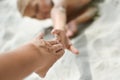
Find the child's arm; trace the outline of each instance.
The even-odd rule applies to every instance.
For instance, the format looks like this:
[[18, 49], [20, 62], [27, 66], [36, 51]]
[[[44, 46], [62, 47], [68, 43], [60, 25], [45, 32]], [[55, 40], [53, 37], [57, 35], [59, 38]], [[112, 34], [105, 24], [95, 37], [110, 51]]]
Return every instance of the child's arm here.
[[65, 48], [76, 54], [78, 54], [78, 50], [77, 49], [72, 46], [74, 45], [71, 45], [69, 40], [67, 36], [66, 35], [66, 0], [52, 0], [54, 4], [54, 6], [51, 12], [51, 15], [53, 22], [54, 29], [53, 29], [52, 33], [57, 36], [57, 39], [64, 45], [64, 49]]
[[65, 30], [66, 22], [66, 0], [52, 0], [54, 5], [51, 12], [51, 16], [53, 21], [54, 27], [56, 29]]

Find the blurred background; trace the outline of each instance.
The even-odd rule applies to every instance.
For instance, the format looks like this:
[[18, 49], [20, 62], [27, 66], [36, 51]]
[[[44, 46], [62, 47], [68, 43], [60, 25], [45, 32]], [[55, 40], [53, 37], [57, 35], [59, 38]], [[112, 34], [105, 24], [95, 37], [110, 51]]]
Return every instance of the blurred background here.
[[[76, 48], [80, 51], [80, 55], [75, 55], [70, 52], [66, 50], [65, 55], [58, 61], [55, 64], [50, 70], [47, 74], [47, 76], [43, 79], [42, 79], [35, 73], [33, 73], [24, 80], [120, 80], [120, 29], [120, 0], [104, 0], [104, 2], [103, 2], [98, 5], [99, 7], [99, 16], [86, 28], [81, 30], [80, 34], [76, 37], [72, 39], [72, 42]], [[28, 17], [22, 17], [19, 12], [17, 8], [16, 0], [0, 0], [0, 52], [8, 51], [13, 49], [25, 43], [33, 38], [37, 33], [41, 32], [45, 32], [49, 27], [50, 26], [52, 26], [52, 22], [50, 19], [42, 20], [32, 19]], [[46, 33], [46, 39], [48, 39], [48, 37], [52, 37], [52, 36]]]

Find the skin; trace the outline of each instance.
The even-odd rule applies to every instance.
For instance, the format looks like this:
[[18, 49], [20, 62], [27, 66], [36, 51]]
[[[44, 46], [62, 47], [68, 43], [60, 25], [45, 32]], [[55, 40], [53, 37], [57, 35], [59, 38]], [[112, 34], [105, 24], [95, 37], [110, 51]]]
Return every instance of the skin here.
[[6, 52], [5, 53], [0, 55], [0, 80], [21, 80], [30, 74], [35, 71], [39, 68], [39, 75], [42, 77], [44, 77], [51, 66], [64, 54], [64, 50], [62, 44], [58, 43], [59, 42], [55, 40], [49, 41], [47, 41], [43, 40], [43, 35], [40, 34], [40, 35], [35, 38], [35, 39], [20, 47], [19, 47], [12, 51]]
[[92, 7], [87, 8], [76, 18], [72, 20], [68, 23], [66, 27], [69, 28], [67, 30], [67, 34], [65, 34], [69, 37], [71, 37], [77, 32], [78, 32], [77, 26], [82, 23], [85, 23], [89, 21], [95, 16], [97, 11], [98, 11], [97, 7], [90, 6]]
[[[95, 14], [97, 10], [97, 8], [92, 7], [88, 8], [84, 7], [89, 4], [92, 0], [69, 0], [71, 1], [67, 0], [58, 0], [60, 1], [56, 0], [32, 0], [28, 6], [27, 6], [23, 15], [26, 16], [27, 16], [38, 19], [44, 19], [49, 18], [51, 17], [53, 21], [53, 23], [54, 29], [50, 32], [55, 35], [59, 41], [60, 42], [65, 46], [63, 47], [69, 50], [73, 53], [77, 54], [79, 53], [77, 49], [72, 46], [72, 44], [70, 42], [69, 37], [75, 36], [74, 35], [78, 30], [77, 31], [77, 26], [81, 23], [87, 22], [88, 21], [93, 18], [93, 17]], [[53, 2], [53, 6], [52, 4]], [[82, 9], [83, 8], [85, 9]]]

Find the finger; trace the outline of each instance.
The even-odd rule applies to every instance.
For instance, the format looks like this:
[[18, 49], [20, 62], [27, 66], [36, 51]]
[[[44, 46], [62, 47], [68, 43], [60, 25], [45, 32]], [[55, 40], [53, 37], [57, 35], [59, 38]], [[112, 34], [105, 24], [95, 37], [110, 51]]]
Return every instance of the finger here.
[[53, 45], [52, 48], [53, 52], [56, 53], [63, 49], [63, 48], [62, 44], [55, 44], [57, 45]]
[[53, 29], [51, 33], [54, 34], [59, 34], [60, 32], [60, 30], [54, 29]]
[[44, 33], [40, 33], [37, 37], [39, 39], [43, 39], [44, 35]]
[[66, 50], [62, 49], [58, 51], [54, 54], [57, 55], [61, 56], [66, 52], [64, 51]]
[[64, 36], [63, 31], [57, 29], [53, 29], [51, 33], [54, 35], [55, 35], [55, 36], [57, 40], [61, 40], [62, 36]]
[[75, 54], [79, 54], [79, 52], [76, 48], [71, 45], [68, 50], [69, 50]]
[[51, 40], [53, 41], [46, 41], [52, 45], [58, 44], [60, 42], [56, 40]]
[[49, 42], [45, 42], [45, 46], [48, 48], [50, 48], [52, 46]]

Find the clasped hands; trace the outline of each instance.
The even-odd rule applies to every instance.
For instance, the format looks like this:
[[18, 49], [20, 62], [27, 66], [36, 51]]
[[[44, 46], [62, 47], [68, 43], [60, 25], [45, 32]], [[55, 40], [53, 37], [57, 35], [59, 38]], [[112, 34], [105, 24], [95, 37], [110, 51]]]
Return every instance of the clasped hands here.
[[57, 37], [55, 40], [47, 41], [44, 40], [43, 37], [44, 36], [41, 32], [32, 42], [32, 43], [36, 48], [38, 51], [38, 55], [40, 59], [40, 67], [36, 70], [36, 74], [37, 72], [41, 77], [45, 77], [46, 74], [50, 67], [61, 57], [62, 57], [65, 51], [63, 50], [68, 49], [70, 51], [75, 54], [78, 54], [78, 50], [72, 46], [72, 45], [67, 37], [65, 33], [65, 31], [54, 29], [53, 29], [51, 33]]
[[60, 30], [56, 29], [54, 29], [50, 32], [57, 37], [56, 38], [56, 39], [50, 41], [46, 41], [43, 39], [44, 35], [45, 34], [41, 33], [33, 40], [33, 42], [35, 45], [35, 46], [39, 47], [37, 48], [41, 50], [39, 51], [43, 51], [46, 52], [44, 51], [51, 53], [49, 54], [59, 55], [63, 55], [64, 51], [64, 49], [68, 49], [70, 51], [75, 54], [78, 54], [79, 53], [77, 49], [72, 45], [69, 39], [66, 35], [65, 31]]

